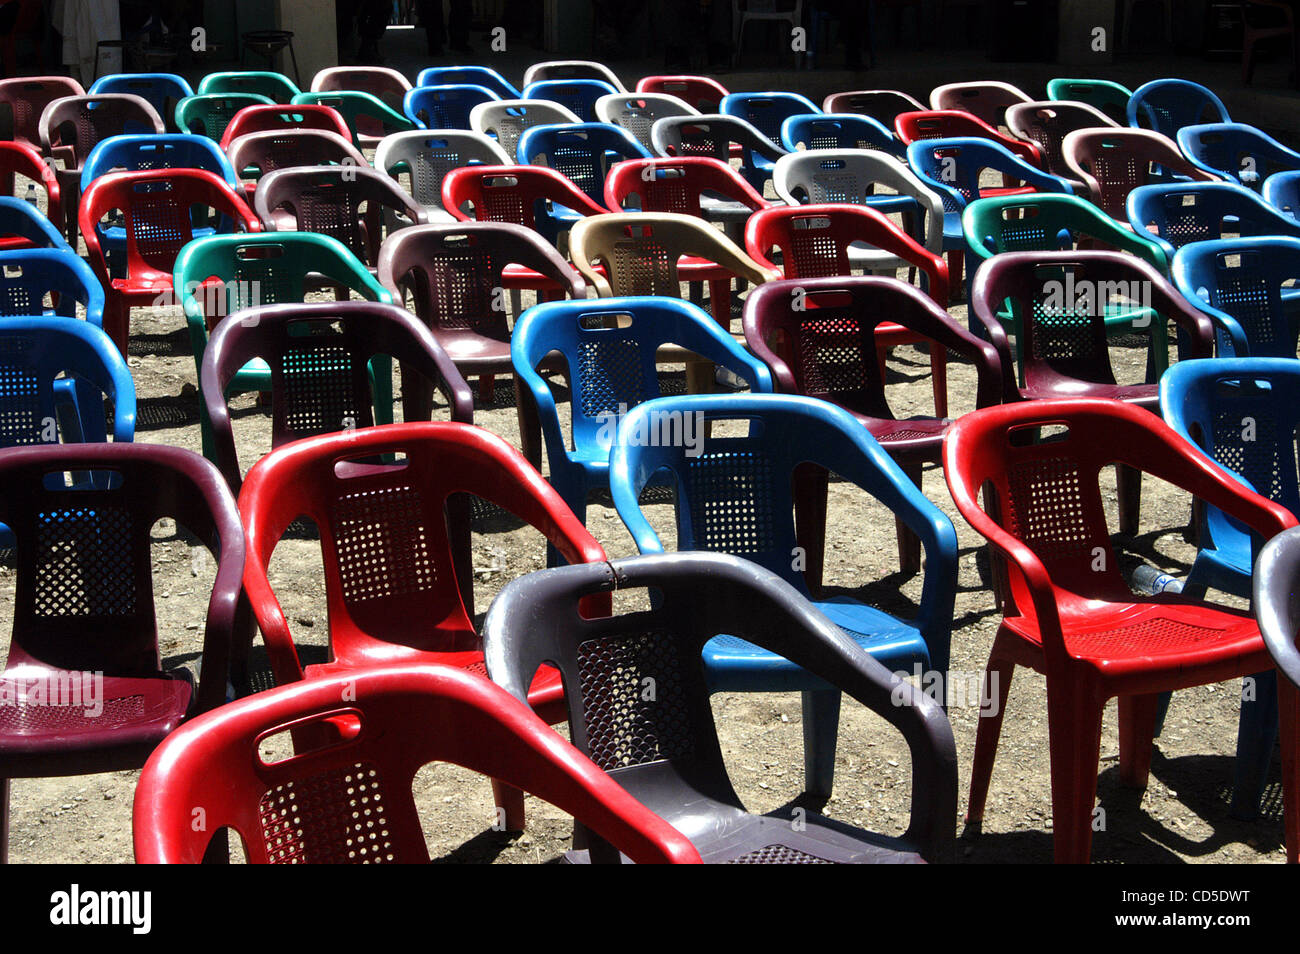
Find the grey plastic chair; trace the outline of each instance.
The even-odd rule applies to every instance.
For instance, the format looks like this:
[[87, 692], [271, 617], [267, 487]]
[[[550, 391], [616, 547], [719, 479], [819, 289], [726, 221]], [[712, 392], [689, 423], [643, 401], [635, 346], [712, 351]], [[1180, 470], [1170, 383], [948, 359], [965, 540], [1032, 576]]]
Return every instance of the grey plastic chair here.
[[1006, 125], [1014, 136], [1037, 143], [1044, 155], [1048, 171], [1084, 188], [1082, 180], [1074, 179], [1064, 159], [1062, 144], [1066, 135], [1078, 129], [1095, 128], [1119, 128], [1119, 125], [1095, 107], [1081, 102], [1048, 100], [1014, 104], [1006, 109]]
[[[952, 855], [957, 807], [955, 749], [951, 729], [940, 707], [870, 657], [788, 583], [754, 563], [724, 554], [686, 551], [538, 571], [507, 584], [490, 607], [482, 631], [488, 676], [523, 701], [534, 673], [546, 661], [563, 674], [572, 742], [641, 802], [689, 838], [707, 863], [857, 863], [947, 861]], [[780, 655], [846, 693], [893, 725], [909, 744], [912, 767], [911, 823], [901, 838], [878, 835], [804, 811], [758, 815], [747, 813], [727, 774], [711, 710], [702, 653], [705, 643], [723, 633]], [[583, 618], [578, 609], [583, 597], [614, 591], [645, 591], [652, 608], [600, 618]], [[615, 860], [614, 848], [579, 826], [574, 841], [590, 848], [569, 854], [570, 860]]]
[[407, 192], [423, 207], [429, 222], [452, 222], [456, 219], [443, 205], [441, 193], [442, 181], [451, 169], [477, 164], [494, 165], [509, 165], [513, 162], [497, 142], [484, 134], [462, 130], [413, 130], [391, 134], [381, 141], [374, 156], [374, 168], [401, 182], [402, 173], [408, 176]]
[[651, 132], [654, 122], [661, 118], [700, 115], [699, 111], [676, 96], [650, 93], [633, 93], [629, 94], [610, 94], [600, 97], [595, 104], [596, 115], [599, 121], [617, 125], [627, 130], [647, 149], [653, 149]]
[[470, 112], [470, 124], [473, 131], [495, 140], [503, 151], [512, 157], [516, 154], [518, 142], [526, 130], [535, 126], [559, 124], [580, 123], [579, 117], [566, 107], [552, 101], [536, 99], [516, 99], [482, 103], [475, 106]]
[[651, 133], [652, 147], [656, 154], [670, 158], [697, 156], [710, 157], [729, 163], [732, 157], [732, 145], [738, 146], [741, 154], [740, 174], [762, 195], [771, 177], [774, 163], [788, 152], [770, 140], [751, 124], [741, 118], [719, 114], [701, 114], [696, 116], [665, 117], [654, 122]]

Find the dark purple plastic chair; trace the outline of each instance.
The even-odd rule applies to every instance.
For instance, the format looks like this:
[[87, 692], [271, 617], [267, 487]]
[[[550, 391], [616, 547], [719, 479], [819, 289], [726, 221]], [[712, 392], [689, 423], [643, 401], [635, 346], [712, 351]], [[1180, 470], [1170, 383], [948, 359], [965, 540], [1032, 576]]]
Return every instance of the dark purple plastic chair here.
[[[12, 638], [2, 679], [7, 699], [28, 698], [43, 688], [46, 704], [9, 703], [0, 707], [0, 859], [7, 855], [8, 779], [89, 774], [139, 768], [157, 744], [188, 716], [223, 704], [232, 663], [234, 621], [244, 563], [245, 539], [234, 499], [216, 467], [190, 451], [158, 445], [115, 443], [44, 445], [0, 450], [0, 521], [15, 534], [17, 559]], [[217, 558], [216, 576], [204, 622], [201, 676], [196, 687], [186, 669], [165, 671], [161, 665], [152, 581], [151, 530], [163, 516], [174, 519]], [[72, 487], [64, 485], [67, 472], [90, 472], [99, 479]]]

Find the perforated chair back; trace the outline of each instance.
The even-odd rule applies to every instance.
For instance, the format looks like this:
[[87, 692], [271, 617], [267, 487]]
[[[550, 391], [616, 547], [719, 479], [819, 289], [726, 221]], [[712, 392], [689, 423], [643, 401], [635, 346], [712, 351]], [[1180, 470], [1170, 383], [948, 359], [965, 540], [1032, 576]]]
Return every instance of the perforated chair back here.
[[272, 106], [276, 105], [272, 99], [264, 96], [248, 93], [198, 95], [183, 99], [176, 105], [174, 117], [176, 127], [183, 132], [202, 135], [216, 142], [222, 141], [227, 127], [238, 112], [247, 107], [259, 105]]
[[1041, 192], [1072, 194], [1072, 186], [1067, 181], [1028, 164], [989, 139], [960, 138], [917, 141], [908, 147], [908, 164], [925, 185], [941, 197], [946, 214], [961, 213], [970, 202], [980, 198], [991, 187], [980, 180], [985, 169], [998, 172], [1024, 182], [1026, 189]]
[[1177, 249], [1193, 242], [1216, 240], [1229, 236], [1285, 235], [1300, 238], [1300, 223], [1270, 205], [1255, 192], [1231, 182], [1191, 182], [1178, 184], [1141, 186], [1130, 192], [1126, 205], [1129, 222], [1136, 233], [1158, 243], [1171, 261]]
[[697, 117], [666, 117], [655, 122], [650, 135], [657, 155], [669, 158], [700, 156], [730, 162], [734, 146], [740, 151], [740, 172], [757, 192], [763, 194], [767, 183], [772, 177], [772, 165], [788, 151], [771, 141], [751, 124], [734, 116], [705, 114]]
[[[309, 92], [357, 91], [369, 93], [395, 109], [400, 109], [405, 93], [413, 87], [410, 81], [399, 71], [390, 68], [371, 66], [337, 66], [320, 69], [312, 79]], [[417, 85], [436, 85], [432, 82], [421, 82]]]
[[1164, 136], [1147, 130], [1129, 129], [1083, 129], [1069, 133], [1063, 142], [1063, 155], [1072, 175], [1085, 183], [1095, 203], [1114, 218], [1127, 222], [1126, 205], [1128, 194], [1137, 187], [1158, 182], [1199, 181], [1217, 181], [1218, 177], [1195, 167], [1179, 151], [1175, 143]]
[[84, 191], [98, 178], [115, 171], [145, 171], [157, 169], [197, 169], [213, 173], [233, 187], [238, 186], [238, 180], [225, 154], [215, 142], [207, 137], [190, 134], [158, 134], [152, 135], [126, 135], [109, 137], [96, 145], [83, 165], [81, 185]]
[[449, 170], [471, 165], [509, 165], [513, 161], [494, 140], [483, 134], [460, 130], [414, 131], [386, 136], [377, 148], [374, 159], [374, 167], [399, 181], [405, 173], [409, 182], [408, 191], [425, 210], [437, 218], [452, 218], [442, 204], [442, 183]]
[[870, 117], [851, 113], [835, 114], [818, 113], [789, 116], [782, 122], [780, 137], [781, 145], [791, 153], [801, 150], [826, 149], [850, 149], [877, 150], [899, 158], [904, 158], [906, 144], [899, 141], [888, 128]]
[[608, 210], [616, 212], [634, 207], [642, 211], [674, 212], [705, 217], [723, 201], [739, 204], [745, 211], [756, 211], [770, 205], [731, 166], [711, 158], [689, 157], [678, 159], [643, 159], [620, 162], [612, 167], [605, 183], [604, 197]]
[[92, 96], [73, 96], [57, 99], [48, 104], [42, 114], [39, 125], [42, 146], [45, 155], [54, 156], [56, 147], [69, 149], [70, 164], [62, 171], [79, 173], [81, 166], [95, 145], [111, 136], [127, 133], [164, 133], [163, 122], [146, 99], [129, 94], [103, 94]]
[[946, 84], [935, 87], [930, 94], [930, 108], [936, 110], [958, 110], [970, 113], [995, 129], [1005, 125], [1005, 112], [1009, 106], [1032, 101], [1031, 97], [1022, 90], [1009, 83], [994, 81], [978, 81]]
[[552, 209], [556, 206], [585, 215], [603, 215], [607, 209], [589, 198], [564, 176], [552, 169], [542, 166], [468, 166], [450, 170], [443, 180], [443, 206], [458, 219], [517, 224], [536, 231], [554, 244], [563, 230], [573, 224], [553, 214]]
[[376, 96], [366, 92], [350, 91], [302, 92], [292, 99], [292, 105], [325, 105], [338, 111], [351, 131], [354, 144], [360, 147], [377, 145], [378, 141], [388, 134], [415, 129], [415, 124], [398, 110], [391, 108]]
[[196, 92], [200, 95], [245, 93], [263, 96], [275, 103], [288, 104], [300, 91], [298, 86], [284, 74], [266, 71], [247, 71], [241, 70], [209, 73], [203, 78]]
[[1083, 103], [1056, 101], [1017, 103], [1006, 109], [1006, 123], [1011, 132], [1022, 139], [1035, 142], [1043, 154], [1046, 169], [1058, 176], [1069, 177], [1070, 171], [1064, 160], [1063, 143], [1065, 136], [1076, 129], [1097, 128], [1118, 128], [1119, 124], [1094, 107]]
[[0, 251], [0, 316], [20, 316], [33, 317], [49, 314], [72, 318], [78, 317], [76, 306], [81, 304], [86, 322], [102, 328], [105, 308], [105, 297], [103, 285], [83, 259], [67, 254], [65, 250], [49, 248], [18, 248]]
[[497, 102], [501, 99], [495, 91], [482, 86], [464, 84], [435, 86], [418, 86], [406, 93], [402, 104], [403, 112], [418, 128], [438, 130], [471, 130], [470, 115], [473, 108], [483, 103]]
[[124, 73], [98, 77], [87, 92], [91, 95], [107, 93], [123, 93], [137, 95], [148, 101], [160, 117], [168, 121], [173, 120], [175, 105], [184, 98], [195, 94], [187, 80], [177, 74], [167, 73]]
[[1111, 81], [1094, 79], [1054, 78], [1048, 82], [1046, 89], [1048, 100], [1081, 103], [1090, 106], [1104, 114], [1117, 125], [1127, 124], [1126, 109], [1133, 92], [1120, 84]]
[[446, 66], [444, 67], [428, 67], [420, 71], [417, 77], [416, 85], [421, 87], [460, 84], [469, 84], [487, 88], [496, 94], [499, 100], [512, 100], [521, 98], [520, 91], [496, 70], [482, 66]]
[[369, 164], [360, 150], [347, 139], [335, 133], [317, 129], [288, 129], [249, 133], [231, 141], [227, 149], [227, 156], [233, 169], [242, 179], [255, 180], [273, 171], [297, 167], [336, 164], [358, 169], [369, 168]]
[[1127, 104], [1125, 115], [1128, 127], [1146, 128], [1172, 139], [1183, 126], [1205, 123], [1231, 122], [1225, 106], [1216, 94], [1202, 85], [1182, 79], [1159, 79], [1141, 85], [1134, 91]]
[[584, 60], [556, 60], [536, 63], [527, 68], [523, 77], [524, 86], [539, 81], [593, 79], [607, 83], [612, 86], [615, 92], [624, 93], [628, 91], [613, 71], [599, 62]]
[[687, 75], [655, 75], [641, 78], [636, 85], [636, 92], [664, 94], [677, 97], [701, 113], [716, 113], [722, 99], [730, 92], [722, 85], [710, 77]]
[[595, 79], [554, 79], [528, 83], [523, 88], [520, 98], [549, 101], [559, 104], [578, 116], [581, 123], [598, 122], [595, 105], [602, 96], [624, 92], [607, 82]]
[[335, 133], [351, 141], [351, 131], [341, 115], [331, 107], [316, 105], [289, 106], [274, 104], [245, 106], [237, 112], [227, 125], [220, 139], [220, 147], [224, 151], [233, 140], [242, 135], [255, 132], [316, 129]]
[[1258, 192], [1267, 178], [1279, 172], [1300, 170], [1300, 154], [1252, 126], [1238, 123], [1217, 123], [1185, 126], [1177, 132], [1177, 142], [1184, 155], [1198, 168], [1228, 181], [1233, 181]]
[[923, 140], [965, 137], [986, 139], [996, 143], [1026, 162], [1040, 168], [1045, 168], [1042, 152], [1036, 143], [1005, 135], [996, 128], [971, 113], [956, 109], [946, 110], [930, 110], [902, 113], [895, 118], [895, 130], [900, 141], [906, 144]]
[[651, 158], [650, 152], [620, 127], [604, 123], [583, 123], [574, 125], [537, 126], [524, 131], [517, 148], [517, 157], [520, 163], [546, 166], [562, 174], [598, 205], [603, 202], [604, 184], [610, 167], [619, 161], [638, 158]]
[[614, 124], [629, 131], [648, 151], [653, 148], [651, 133], [654, 122], [662, 117], [699, 115], [698, 110], [676, 97], [668, 94], [640, 93], [629, 94], [613, 93], [599, 97], [594, 104], [595, 119], [600, 122]]
[[926, 109], [926, 105], [908, 94], [894, 90], [858, 90], [830, 94], [823, 100], [822, 109], [829, 114], [849, 113], [867, 116], [874, 119], [888, 129], [892, 129], [895, 117], [902, 112]]
[[800, 94], [781, 92], [747, 92], [730, 94], [722, 100], [719, 112], [745, 121], [755, 128], [775, 146], [781, 146], [781, 124], [790, 116], [820, 113], [817, 106]]
[[62, 76], [29, 76], [0, 80], [0, 121], [8, 120], [9, 139], [40, 150], [42, 146], [39, 122], [44, 109], [50, 102], [63, 97], [85, 95], [85, 90], [76, 80]]

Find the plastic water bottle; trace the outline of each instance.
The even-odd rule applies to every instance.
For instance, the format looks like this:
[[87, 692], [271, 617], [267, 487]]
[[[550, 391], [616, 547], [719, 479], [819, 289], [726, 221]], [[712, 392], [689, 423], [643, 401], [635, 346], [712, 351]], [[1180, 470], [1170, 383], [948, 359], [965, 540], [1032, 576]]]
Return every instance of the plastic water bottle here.
[[29, 182], [24, 200], [34, 207], [38, 207], [38, 194], [35, 184]]
[[1146, 564], [1139, 564], [1134, 570], [1130, 578], [1131, 585], [1136, 589], [1145, 593], [1157, 594], [1164, 593], [1177, 594], [1182, 592], [1183, 585], [1180, 580]]

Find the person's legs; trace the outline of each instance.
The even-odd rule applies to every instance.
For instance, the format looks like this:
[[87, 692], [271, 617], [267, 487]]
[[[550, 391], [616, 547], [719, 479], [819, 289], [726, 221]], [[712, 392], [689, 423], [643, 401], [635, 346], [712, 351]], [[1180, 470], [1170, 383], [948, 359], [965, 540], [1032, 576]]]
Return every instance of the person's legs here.
[[438, 55], [443, 52], [444, 34], [444, 26], [442, 6], [442, 0], [416, 0], [416, 8], [420, 23], [426, 31], [428, 50], [429, 55]]
[[473, 51], [468, 42], [469, 28], [472, 12], [471, 0], [450, 0], [450, 6], [448, 20], [448, 31], [449, 45], [452, 51], [469, 53]]
[[383, 36], [391, 11], [391, 0], [360, 0], [360, 8], [358, 16], [358, 30], [361, 41], [357, 60], [369, 64], [378, 64], [382, 62], [378, 46], [379, 39]]

